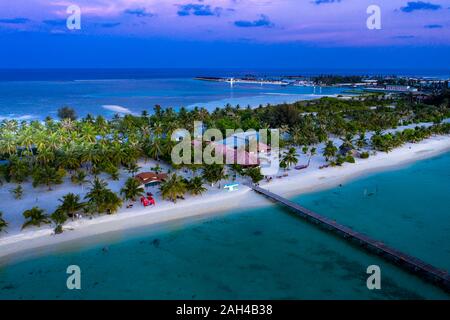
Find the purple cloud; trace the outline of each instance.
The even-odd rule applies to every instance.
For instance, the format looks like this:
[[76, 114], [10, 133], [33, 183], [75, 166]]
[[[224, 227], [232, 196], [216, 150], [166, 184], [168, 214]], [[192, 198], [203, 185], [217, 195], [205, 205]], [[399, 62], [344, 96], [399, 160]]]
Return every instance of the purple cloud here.
[[408, 2], [406, 6], [401, 8], [401, 11], [409, 13], [414, 11], [423, 10], [433, 10], [433, 11], [441, 9], [441, 5], [435, 4], [434, 4], [427, 2], [417, 1], [419, 2]]
[[137, 17], [152, 17], [155, 15], [152, 13], [147, 11], [146, 8], [137, 8], [133, 9], [127, 9], [123, 12], [130, 15], [134, 15]]
[[244, 28], [257, 27], [266, 27], [270, 28], [274, 26], [274, 25], [267, 16], [262, 14], [259, 19], [252, 21], [243, 20], [235, 21], [234, 24], [235, 26]]
[[[383, 32], [371, 32], [366, 27], [366, 9], [374, 0], [345, 1], [341, 0], [308, 0], [303, 3], [297, 0], [274, 1], [270, 0], [146, 0], [123, 0], [111, 2], [106, 0], [76, 0], [82, 9], [83, 25], [82, 33], [88, 35], [107, 35], [116, 36], [125, 35], [138, 38], [163, 37], [169, 39], [189, 39], [201, 41], [246, 41], [270, 43], [292, 43], [301, 42], [322, 45], [356, 45], [365, 46], [404, 43], [402, 35], [415, 36], [410, 42], [418, 45], [437, 44], [450, 45], [450, 29], [447, 25], [450, 0], [377, 0], [383, 11]], [[62, 29], [68, 16], [66, 12], [66, 0], [27, 0], [33, 6], [25, 6], [22, 0], [17, 1], [0, 1], [0, 12], [10, 12], [0, 18], [0, 36], [13, 30], [47, 33]], [[413, 14], [416, 19], [410, 19]]]
[[412, 35], [398, 35], [400, 36], [395, 36], [392, 38], [399, 39], [411, 39], [416, 38]]
[[314, 0], [313, 3], [317, 5], [329, 3], [337, 3], [342, 1], [340, 0]]
[[105, 22], [107, 23], [103, 23], [99, 24], [101, 27], [106, 28], [113, 28], [118, 26], [122, 23], [118, 22]]
[[20, 17], [16, 17], [18, 18], [4, 19], [0, 19], [0, 23], [9, 24], [24, 24], [30, 21], [29, 19]]
[[218, 7], [213, 8], [209, 5], [197, 4], [193, 4], [191, 3], [189, 4], [183, 5], [179, 5], [179, 9], [177, 13], [180, 16], [187, 16], [191, 15], [200, 16], [220, 16], [224, 8]]
[[66, 19], [56, 19], [50, 20], [51, 19], [47, 20], [43, 20], [42, 22], [47, 25], [52, 26], [65, 26], [67, 22]]

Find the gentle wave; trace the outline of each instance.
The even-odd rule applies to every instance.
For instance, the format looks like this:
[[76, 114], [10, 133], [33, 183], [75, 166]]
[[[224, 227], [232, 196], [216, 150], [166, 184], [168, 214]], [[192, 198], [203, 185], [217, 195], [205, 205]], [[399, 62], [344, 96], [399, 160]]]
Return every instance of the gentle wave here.
[[29, 114], [21, 115], [10, 114], [7, 116], [1, 116], [0, 114], [0, 121], [7, 120], [11, 120], [24, 121], [28, 120], [37, 119], [38, 117], [34, 115]]
[[121, 106], [115, 105], [103, 105], [102, 108], [119, 113], [124, 114], [133, 114], [133, 112], [129, 109]]

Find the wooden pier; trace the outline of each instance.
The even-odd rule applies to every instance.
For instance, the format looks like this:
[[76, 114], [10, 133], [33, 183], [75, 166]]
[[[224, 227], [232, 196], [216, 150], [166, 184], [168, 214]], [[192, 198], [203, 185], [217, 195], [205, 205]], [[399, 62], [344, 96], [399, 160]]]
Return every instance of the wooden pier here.
[[363, 234], [356, 232], [350, 228], [339, 224], [335, 221], [322, 216], [295, 203], [258, 186], [251, 184], [247, 185], [255, 191], [274, 201], [282, 204], [292, 210], [295, 214], [328, 230], [332, 231], [348, 240], [355, 242], [364, 248], [384, 258], [389, 261], [394, 263], [432, 283], [442, 288], [447, 292], [450, 292], [450, 275], [446, 271], [439, 269], [416, 258], [396, 250], [379, 241], [377, 241]]

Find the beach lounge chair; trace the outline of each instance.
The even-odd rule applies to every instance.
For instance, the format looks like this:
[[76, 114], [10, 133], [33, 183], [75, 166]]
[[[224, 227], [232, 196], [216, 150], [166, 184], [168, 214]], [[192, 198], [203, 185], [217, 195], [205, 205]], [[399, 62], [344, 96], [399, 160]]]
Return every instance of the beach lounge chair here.
[[147, 199], [148, 200], [150, 205], [155, 205], [156, 204], [154, 198], [150, 196], [148, 196]]
[[149, 206], [150, 205], [150, 201], [144, 197], [141, 197], [141, 204], [145, 207]]
[[230, 192], [237, 191], [239, 186], [239, 184], [237, 183], [233, 184], [226, 184], [224, 187], [224, 189], [227, 189], [229, 193]]

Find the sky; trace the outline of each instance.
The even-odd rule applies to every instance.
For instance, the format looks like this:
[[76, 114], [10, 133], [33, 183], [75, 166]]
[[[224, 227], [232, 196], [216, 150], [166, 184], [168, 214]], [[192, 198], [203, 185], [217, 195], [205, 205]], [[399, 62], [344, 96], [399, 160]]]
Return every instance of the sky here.
[[[450, 0], [411, 1], [395, 0], [114, 0], [0, 0], [0, 68], [106, 67], [158, 67], [225, 68], [229, 67], [278, 68], [346, 68], [363, 69], [374, 68], [403, 69], [407, 68], [450, 69]], [[67, 8], [75, 4], [80, 10], [80, 29], [67, 29], [67, 21], [72, 12], [67, 12]], [[367, 11], [370, 5], [376, 5], [380, 11], [380, 29], [369, 29], [366, 22], [373, 14]]]

